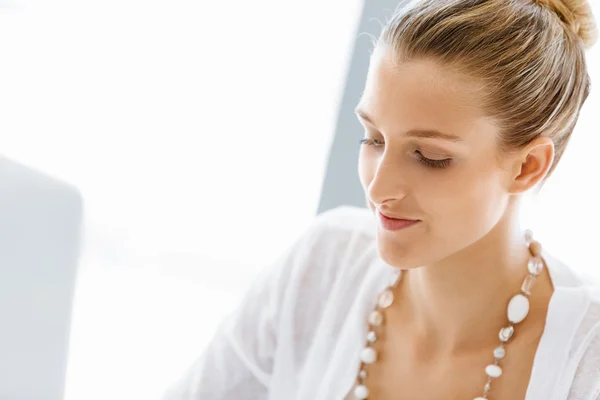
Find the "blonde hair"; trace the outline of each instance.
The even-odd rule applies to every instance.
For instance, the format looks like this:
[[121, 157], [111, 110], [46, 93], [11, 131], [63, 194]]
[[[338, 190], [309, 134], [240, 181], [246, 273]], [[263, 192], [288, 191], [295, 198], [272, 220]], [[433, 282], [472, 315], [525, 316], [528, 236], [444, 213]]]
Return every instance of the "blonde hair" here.
[[550, 173], [555, 168], [563, 153], [577, 121], [581, 108], [590, 92], [591, 84], [586, 65], [585, 50], [593, 45], [597, 37], [596, 24], [587, 0], [418, 0], [395, 12], [384, 28], [377, 44], [392, 50], [398, 63], [427, 57], [459, 70], [483, 83], [484, 93], [483, 111], [497, 122], [501, 132], [500, 141], [501, 149], [509, 151], [523, 147], [540, 135], [550, 137], [555, 145], [555, 157]]

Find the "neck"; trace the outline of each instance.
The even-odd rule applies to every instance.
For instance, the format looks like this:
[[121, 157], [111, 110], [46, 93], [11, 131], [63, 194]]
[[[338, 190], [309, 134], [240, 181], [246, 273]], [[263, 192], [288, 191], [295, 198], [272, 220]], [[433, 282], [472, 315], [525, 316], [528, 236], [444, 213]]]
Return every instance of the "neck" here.
[[508, 302], [512, 296], [520, 292], [521, 284], [527, 274], [526, 267], [529, 255], [525, 240], [517, 222], [519, 218], [506, 218], [497, 224], [495, 228], [484, 237], [461, 251], [432, 265], [404, 271], [397, 289], [398, 294], [402, 300], [398, 310], [409, 324], [405, 328], [416, 340], [429, 348], [453, 354], [499, 345], [498, 336], [499, 329], [508, 323], [506, 312]]

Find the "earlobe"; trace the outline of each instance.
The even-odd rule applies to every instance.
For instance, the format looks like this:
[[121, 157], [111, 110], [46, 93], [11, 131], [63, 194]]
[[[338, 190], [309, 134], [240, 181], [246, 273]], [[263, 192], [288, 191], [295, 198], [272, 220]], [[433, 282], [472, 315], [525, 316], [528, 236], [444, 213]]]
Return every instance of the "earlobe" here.
[[554, 143], [550, 138], [541, 136], [537, 138], [524, 148], [519, 154], [516, 160], [515, 170], [516, 170], [511, 187], [510, 194], [520, 194], [526, 192], [543, 181], [551, 167], [554, 159]]

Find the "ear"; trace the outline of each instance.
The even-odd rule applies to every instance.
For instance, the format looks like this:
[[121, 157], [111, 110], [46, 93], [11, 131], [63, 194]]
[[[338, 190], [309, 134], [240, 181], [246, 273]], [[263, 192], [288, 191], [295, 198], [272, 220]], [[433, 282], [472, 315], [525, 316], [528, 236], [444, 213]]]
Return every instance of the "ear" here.
[[555, 153], [553, 141], [549, 137], [540, 136], [534, 140], [521, 150], [519, 150], [514, 159], [514, 172], [510, 188], [510, 194], [516, 194], [524, 193], [543, 181], [552, 165]]

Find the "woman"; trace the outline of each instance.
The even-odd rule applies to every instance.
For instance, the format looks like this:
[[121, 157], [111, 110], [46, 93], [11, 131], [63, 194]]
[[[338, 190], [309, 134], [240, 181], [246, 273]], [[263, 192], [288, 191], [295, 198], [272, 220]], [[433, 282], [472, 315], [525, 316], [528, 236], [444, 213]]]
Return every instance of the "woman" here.
[[595, 24], [588, 4], [583, 0], [428, 0], [416, 2], [397, 12], [385, 27], [373, 51], [364, 92], [356, 111], [365, 130], [358, 167], [369, 211], [345, 206], [322, 214], [308, 231], [252, 286], [239, 309], [224, 322], [205, 353], [166, 398], [170, 399], [277, 400], [405, 399], [410, 400], [485, 399], [502, 400], [600, 399], [600, 292], [552, 256], [519, 227], [519, 208], [523, 196], [541, 185], [560, 160], [591, 86], [583, 51], [595, 41]]

